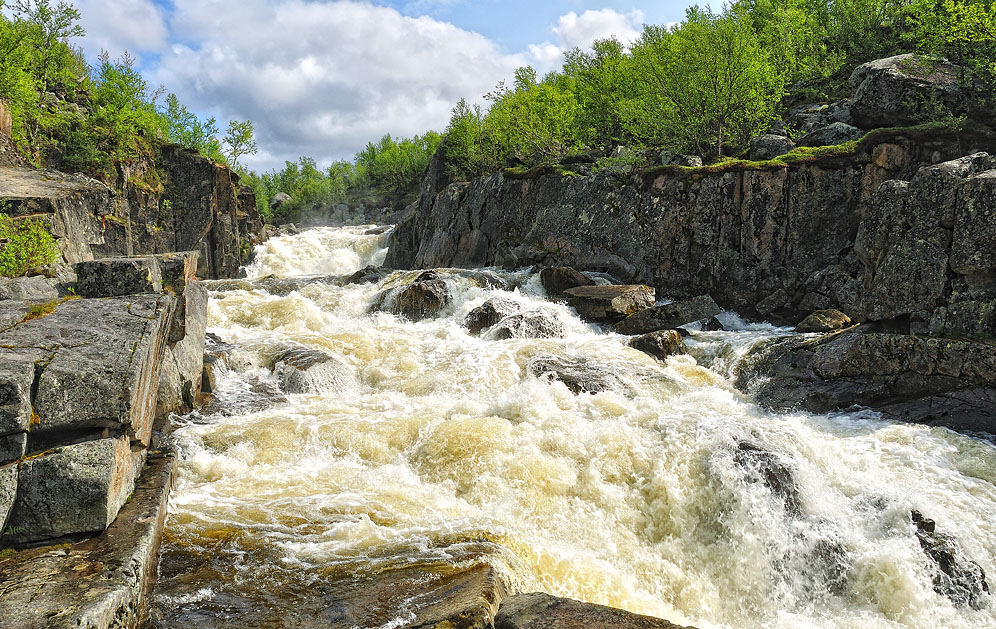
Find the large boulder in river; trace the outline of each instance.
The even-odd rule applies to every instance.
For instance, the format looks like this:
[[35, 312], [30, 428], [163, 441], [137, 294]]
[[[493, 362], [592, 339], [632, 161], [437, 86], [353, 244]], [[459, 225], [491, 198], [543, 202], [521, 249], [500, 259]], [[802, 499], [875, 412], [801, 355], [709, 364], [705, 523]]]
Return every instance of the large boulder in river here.
[[632, 338], [629, 342], [629, 346], [662, 361], [666, 361], [670, 357], [687, 353], [681, 334], [675, 330], [663, 330]]
[[569, 289], [564, 293], [568, 300], [569, 305], [573, 307], [584, 320], [595, 322], [615, 322], [639, 311], [652, 307], [655, 301], [655, 289], [644, 285], [611, 285], [609, 286], [585, 286]]
[[802, 333], [823, 333], [835, 331], [843, 329], [851, 325], [851, 319], [844, 313], [833, 309], [814, 311], [796, 326], [796, 331]]
[[549, 267], [543, 269], [540, 273], [540, 279], [542, 284], [548, 295], [552, 298], [559, 298], [563, 297], [565, 291], [571, 289], [583, 286], [590, 286], [596, 283], [575, 269], [570, 267]]
[[554, 312], [543, 310], [535, 310], [528, 312], [516, 314], [504, 318], [489, 331], [488, 336], [495, 340], [502, 340], [516, 338], [562, 338], [566, 336], [566, 330], [563, 323], [559, 320]]
[[796, 337], [772, 342], [761, 346], [748, 357], [737, 378], [737, 386], [755, 395], [760, 403], [778, 410], [800, 409], [820, 413], [846, 409], [856, 405], [871, 407], [891, 419], [951, 427], [957, 430], [996, 432], [996, 346], [984, 343], [898, 334], [868, 333], [851, 331], [812, 340]]
[[663, 619], [635, 614], [623, 610], [557, 597], [544, 593], [531, 593], [506, 597], [494, 619], [494, 629], [573, 629], [583, 627], [594, 629], [601, 628], [626, 629], [683, 629]]
[[850, 76], [849, 84], [853, 92], [851, 103], [851, 115], [858, 126], [867, 129], [879, 127], [896, 127], [916, 124], [948, 114], [960, 112], [964, 108], [965, 96], [959, 84], [960, 67], [945, 61], [932, 59], [916, 54], [903, 54], [869, 62], [857, 67]]
[[937, 531], [935, 521], [925, 517], [920, 511], [912, 510], [911, 519], [917, 539], [924, 553], [934, 563], [935, 573], [932, 580], [934, 592], [946, 597], [959, 606], [980, 610], [987, 606], [990, 592], [984, 569], [976, 562], [968, 558], [954, 537]]
[[472, 335], [477, 335], [484, 329], [492, 327], [506, 317], [518, 313], [522, 307], [516, 302], [507, 298], [496, 297], [488, 300], [470, 311], [464, 320], [464, 324]]
[[580, 358], [570, 358], [547, 355], [538, 357], [529, 362], [528, 369], [534, 375], [540, 377], [547, 377], [562, 382], [574, 394], [588, 393], [598, 393], [608, 390], [622, 388], [622, 384], [616, 375], [611, 373], [595, 362]]
[[419, 321], [436, 316], [450, 301], [450, 294], [446, 282], [438, 277], [434, 271], [428, 271], [421, 274], [413, 283], [398, 294], [393, 310], [394, 314], [403, 316], [413, 321]]
[[281, 384], [281, 390], [288, 393], [310, 393], [314, 394], [339, 392], [346, 388], [352, 379], [347, 366], [340, 360], [322, 351], [302, 347], [286, 350], [275, 357], [274, 372]]
[[618, 333], [629, 335], [639, 335], [657, 331], [670, 329], [712, 317], [723, 311], [709, 295], [703, 295], [698, 297], [649, 308], [635, 313], [618, 323], [615, 328]]

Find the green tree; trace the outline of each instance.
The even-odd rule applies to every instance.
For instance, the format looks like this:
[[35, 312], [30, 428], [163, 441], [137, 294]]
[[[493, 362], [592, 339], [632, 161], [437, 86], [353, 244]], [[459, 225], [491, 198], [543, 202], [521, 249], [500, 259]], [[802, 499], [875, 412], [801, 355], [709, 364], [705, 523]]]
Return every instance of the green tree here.
[[217, 137], [219, 130], [214, 116], [203, 120], [180, 103], [176, 95], [171, 93], [166, 97], [166, 107], [162, 112], [169, 140], [186, 148], [195, 150], [219, 162], [224, 162], [225, 158], [221, 149], [221, 144]]
[[254, 134], [254, 126], [251, 120], [241, 121], [233, 120], [228, 123], [226, 134], [221, 143], [227, 148], [225, 154], [234, 169], [241, 170], [240, 158], [245, 155], [253, 155], [257, 153], [258, 149]]
[[28, 218], [16, 220], [6, 214], [0, 213], [0, 276], [9, 277], [18, 277], [35, 268], [49, 264], [59, 256], [59, 249], [42, 220]]
[[68, 50], [68, 39], [75, 37], [84, 37], [85, 31], [79, 23], [80, 13], [69, 3], [61, 1], [54, 7], [51, 0], [14, 0], [9, 6], [15, 16], [27, 23], [34, 26], [32, 36], [28, 38], [36, 53], [34, 57], [35, 73], [38, 78], [40, 91], [46, 92], [54, 80], [66, 78], [59, 70], [65, 68]]

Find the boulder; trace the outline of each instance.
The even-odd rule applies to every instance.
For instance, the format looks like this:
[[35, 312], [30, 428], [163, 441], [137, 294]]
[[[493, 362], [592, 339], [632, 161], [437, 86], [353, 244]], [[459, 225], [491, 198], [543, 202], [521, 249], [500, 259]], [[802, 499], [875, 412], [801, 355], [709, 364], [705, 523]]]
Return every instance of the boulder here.
[[16, 496], [18, 473], [18, 465], [14, 464], [0, 467], [0, 534], [4, 531], [15, 501]]
[[209, 297], [206, 289], [197, 281], [185, 286], [181, 297], [183, 309], [174, 316], [174, 324], [171, 329], [171, 344], [166, 349], [161, 363], [159, 389], [157, 399], [157, 416], [162, 417], [169, 413], [187, 412], [193, 409], [202, 390], [208, 301]]
[[343, 281], [343, 285], [362, 284], [377, 283], [389, 274], [390, 270], [379, 266], [369, 265], [346, 277]]
[[575, 629], [585, 627], [593, 629], [683, 629], [663, 619], [635, 614], [618, 609], [557, 597], [544, 593], [532, 593], [512, 596], [505, 599], [494, 619], [494, 629]]
[[935, 425], [973, 432], [996, 432], [996, 346], [968, 341], [923, 337], [900, 334], [866, 333], [856, 330], [811, 340], [795, 337], [763, 344], [752, 352], [740, 367], [736, 383], [740, 389], [753, 394], [761, 404], [777, 410], [800, 409], [816, 413], [847, 409], [855, 405], [870, 407], [890, 419]]
[[438, 277], [433, 271], [427, 271], [419, 276], [414, 283], [407, 287], [398, 294], [392, 312], [414, 321], [419, 321], [436, 316], [450, 301], [450, 294], [446, 282]]
[[676, 330], [663, 330], [635, 337], [629, 340], [629, 346], [662, 361], [666, 361], [670, 356], [681, 355], [687, 353], [682, 337]]
[[912, 125], [963, 111], [965, 103], [965, 96], [959, 84], [960, 67], [945, 61], [931, 59], [917, 54], [903, 54], [869, 62], [857, 67], [850, 76], [849, 85], [853, 91], [851, 102], [851, 113], [856, 125], [864, 129]]
[[292, 200], [292, 197], [286, 193], [280, 192], [275, 195], [270, 199], [269, 206], [271, 210], [276, 210], [286, 203]]
[[27, 432], [20, 432], [0, 437], [0, 466], [17, 460], [24, 456], [27, 451]]
[[791, 467], [777, 454], [763, 447], [745, 441], [737, 443], [734, 453], [733, 460], [744, 473], [745, 479], [748, 483], [757, 483], [763, 485], [784, 507], [787, 513], [797, 517], [801, 512], [801, 501], [800, 492]]
[[496, 340], [503, 340], [515, 338], [565, 338], [566, 330], [563, 324], [557, 317], [555, 313], [541, 310], [527, 312], [511, 315], [503, 319], [487, 333], [490, 338]]
[[788, 153], [795, 148], [795, 143], [788, 137], [784, 135], [767, 133], [751, 140], [749, 156], [750, 159], [756, 161], [768, 160]]
[[653, 307], [635, 313], [618, 323], [614, 328], [618, 333], [629, 335], [639, 335], [662, 330], [671, 329], [714, 316], [723, 311], [709, 295], [703, 295], [690, 299]]
[[57, 300], [60, 296], [58, 286], [59, 282], [42, 276], [34, 276], [18, 278], [0, 278], [0, 301], [7, 300], [12, 300], [34, 302], [47, 302]]
[[854, 126], [840, 122], [833, 122], [826, 126], [817, 128], [803, 136], [799, 141], [799, 145], [809, 147], [830, 146], [842, 144], [852, 141], [858, 140], [865, 134], [862, 130]]
[[163, 285], [160, 266], [155, 256], [128, 258], [108, 258], [80, 263], [76, 264], [77, 284], [77, 291], [81, 296], [94, 298], [103, 297], [113, 297], [149, 293], [160, 293], [163, 289]]
[[8, 434], [27, 431], [34, 420], [32, 402], [32, 388], [34, 384], [36, 371], [36, 361], [42, 362], [47, 356], [43, 351], [19, 350], [7, 350], [0, 361], [0, 434]]
[[274, 371], [280, 382], [282, 391], [289, 393], [333, 393], [343, 391], [352, 380], [347, 365], [340, 360], [324, 352], [306, 348], [293, 348], [281, 353], [275, 358]]
[[832, 309], [816, 311], [808, 316], [796, 326], [796, 331], [802, 333], [822, 333], [831, 332], [843, 329], [851, 325], [851, 319], [845, 314], [837, 310]]
[[918, 510], [912, 510], [911, 519], [917, 539], [924, 553], [934, 564], [933, 588], [937, 594], [947, 597], [958, 606], [980, 610], [988, 606], [990, 591], [984, 569], [976, 562], [968, 558], [954, 537], [937, 531], [935, 521], [925, 517]]
[[543, 269], [540, 273], [540, 280], [549, 297], [556, 299], [563, 297], [566, 290], [583, 286], [590, 286], [596, 283], [575, 269], [570, 267], [549, 267]]
[[581, 358], [568, 358], [552, 356], [541, 356], [530, 361], [528, 368], [533, 375], [541, 377], [548, 377], [561, 382], [574, 394], [589, 393], [598, 393], [608, 390], [622, 388], [622, 384], [616, 376], [594, 362]]
[[27, 459], [21, 463], [16, 498], [8, 524], [8, 537], [16, 543], [26, 543], [80, 533], [103, 531], [112, 522], [134, 488], [135, 479], [144, 461], [144, 454], [134, 455], [128, 437], [120, 437], [89, 441], [60, 448], [52, 453]]
[[516, 313], [521, 309], [519, 303], [509, 299], [499, 297], [488, 300], [479, 306], [471, 310], [465, 318], [463, 323], [472, 335], [477, 335], [484, 329], [492, 327], [506, 317]]
[[726, 330], [722, 322], [718, 317], [713, 316], [706, 319], [702, 319], [701, 326], [702, 331], [721, 331]]
[[569, 289], [564, 292], [570, 306], [574, 308], [583, 319], [594, 322], [615, 322], [642, 310], [652, 307], [655, 301], [655, 292], [653, 288], [643, 285], [611, 285], [609, 286], [585, 286]]

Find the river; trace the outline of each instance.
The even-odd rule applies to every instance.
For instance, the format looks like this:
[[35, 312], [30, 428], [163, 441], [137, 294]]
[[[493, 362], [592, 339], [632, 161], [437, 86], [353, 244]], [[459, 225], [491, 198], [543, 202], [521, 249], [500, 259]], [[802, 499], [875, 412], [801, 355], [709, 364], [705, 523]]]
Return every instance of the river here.
[[[319, 228], [263, 243], [245, 281], [210, 283], [209, 330], [233, 346], [211, 407], [178, 419], [173, 439], [180, 459], [153, 605], [155, 627], [351, 627], [399, 627], [414, 618], [434, 580], [490, 564], [512, 590], [549, 592], [701, 627], [857, 628], [900, 627], [996, 627], [996, 605], [958, 605], [934, 590], [935, 567], [924, 553], [909, 514], [919, 510], [993, 578], [996, 574], [996, 454], [992, 444], [943, 429], [885, 422], [868, 410], [828, 415], [769, 413], [735, 390], [729, 378], [748, 349], [759, 341], [793, 332], [723, 314], [728, 331], [694, 333], [687, 341], [690, 353], [662, 363], [625, 345], [625, 338], [584, 323], [567, 307], [547, 301], [537, 277], [524, 271], [483, 275], [442, 271], [454, 297], [441, 318], [414, 323], [370, 308], [383, 292], [410, 282], [416, 274], [398, 272], [376, 284], [339, 286], [321, 282], [282, 285], [272, 279], [349, 273], [384, 260], [387, 238], [362, 228]], [[496, 295], [547, 311], [567, 328], [567, 338], [494, 340], [472, 336], [460, 324], [470, 310]], [[260, 402], [278, 395], [267, 357], [291, 344], [337, 356], [342, 367], [306, 392]], [[612, 385], [602, 392], [575, 394], [557, 380], [533, 375], [528, 366], [539, 357], [569, 359], [609, 375]], [[491, 288], [487, 277], [501, 278], [504, 288]]]

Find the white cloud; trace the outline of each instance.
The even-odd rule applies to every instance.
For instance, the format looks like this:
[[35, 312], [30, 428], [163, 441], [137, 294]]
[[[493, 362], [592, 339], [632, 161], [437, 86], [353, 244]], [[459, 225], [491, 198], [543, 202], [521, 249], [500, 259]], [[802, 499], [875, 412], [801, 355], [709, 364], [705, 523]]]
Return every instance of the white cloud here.
[[560, 46], [566, 50], [577, 48], [587, 49], [598, 39], [606, 39], [613, 36], [625, 44], [630, 44], [640, 36], [644, 15], [642, 11], [634, 10], [626, 14], [608, 8], [599, 10], [588, 10], [579, 15], [573, 11], [560, 17], [557, 26], [553, 29], [558, 38]]
[[158, 52], [166, 48], [168, 33], [162, 10], [150, 0], [75, 0], [74, 4], [81, 14], [81, 23], [86, 31], [86, 37], [80, 42], [91, 57], [95, 57], [102, 49], [107, 51], [116, 59], [126, 50], [135, 55], [152, 52]]
[[523, 55], [504, 55], [488, 38], [427, 17], [407, 18], [395, 10], [347, 0], [323, 3], [305, 0], [176, 0], [171, 30], [189, 43], [173, 45], [148, 72], [152, 84], [163, 84], [192, 109], [217, 115], [220, 121], [249, 118], [255, 123], [261, 154], [247, 164], [264, 169], [281, 166], [283, 160], [309, 154], [322, 162], [348, 157], [386, 132], [405, 137], [431, 129], [442, 131], [456, 102], [462, 97], [475, 101], [529, 60]]

